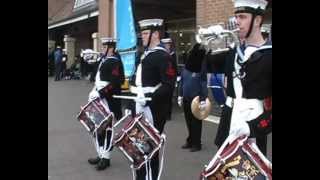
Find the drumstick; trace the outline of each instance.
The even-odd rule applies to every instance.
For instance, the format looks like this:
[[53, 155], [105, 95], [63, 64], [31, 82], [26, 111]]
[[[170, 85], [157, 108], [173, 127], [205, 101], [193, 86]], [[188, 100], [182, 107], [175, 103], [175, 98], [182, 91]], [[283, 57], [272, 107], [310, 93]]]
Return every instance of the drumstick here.
[[[113, 95], [114, 98], [127, 99], [135, 100], [139, 98], [136, 96], [125, 96], [117, 95]], [[150, 97], [143, 97], [145, 98], [140, 98], [146, 100], [146, 101], [150, 101], [153, 99]]]

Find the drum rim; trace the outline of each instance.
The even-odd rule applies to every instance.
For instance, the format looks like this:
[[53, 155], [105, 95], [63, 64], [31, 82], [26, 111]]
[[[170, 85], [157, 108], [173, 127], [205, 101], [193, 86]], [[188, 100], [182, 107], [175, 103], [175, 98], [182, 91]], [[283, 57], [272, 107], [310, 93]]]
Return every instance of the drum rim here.
[[[206, 178], [210, 176], [220, 168], [222, 164], [233, 156], [235, 152], [241, 149], [248, 157], [265, 177], [268, 179], [272, 179], [272, 177], [270, 177], [270, 173], [272, 176], [272, 167], [267, 166], [271, 163], [268, 161], [266, 162], [259, 154], [259, 149], [254, 148], [247, 138], [243, 139], [245, 140], [238, 139], [234, 141], [229, 145], [230, 149], [225, 150], [220, 153], [222, 155], [218, 155], [216, 161], [209, 169], [205, 168], [201, 175], [202, 176]], [[262, 160], [262, 164], [258, 163], [258, 160]], [[213, 157], [213, 159], [211, 161], [215, 159]]]
[[[78, 121], [80, 121], [83, 125], [86, 124], [85, 126], [86, 130], [92, 133], [94, 133], [101, 125], [102, 124], [109, 119], [111, 115], [113, 117], [113, 113], [109, 112], [105, 106], [100, 102], [101, 98], [98, 97], [93, 100], [89, 102], [84, 106], [82, 107], [80, 112], [78, 113], [77, 117]], [[96, 122], [89, 118], [90, 122], [91, 122], [95, 125], [94, 129], [90, 129], [89, 127], [81, 117], [83, 113], [85, 113], [89, 105], [91, 105], [92, 104], [99, 112], [99, 113], [103, 115], [104, 117], [104, 118], [98, 125]], [[98, 105], [98, 104], [102, 106], [103, 107], [105, 112], [102, 111]], [[111, 118], [111, 122], [112, 120], [113, 118]]]
[[212, 165], [212, 167], [207, 170], [205, 170], [204, 175], [205, 173], [205, 177], [207, 177], [211, 175], [219, 169], [223, 163], [227, 160], [238, 150], [241, 145], [241, 143], [236, 143], [240, 140], [236, 140], [229, 145], [229, 149], [225, 150], [221, 152], [221, 155], [218, 155], [216, 162]]

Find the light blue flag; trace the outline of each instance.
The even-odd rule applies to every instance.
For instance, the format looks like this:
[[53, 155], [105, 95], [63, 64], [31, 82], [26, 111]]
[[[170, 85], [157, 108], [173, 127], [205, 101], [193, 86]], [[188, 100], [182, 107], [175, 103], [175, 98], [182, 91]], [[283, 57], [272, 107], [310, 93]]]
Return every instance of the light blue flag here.
[[124, 72], [126, 77], [131, 76], [134, 70], [136, 51], [137, 38], [135, 28], [135, 24], [133, 16], [132, 8], [132, 4], [131, 0], [116, 0], [116, 30], [118, 42], [117, 43], [117, 48], [120, 53], [122, 61], [123, 61], [124, 68]]

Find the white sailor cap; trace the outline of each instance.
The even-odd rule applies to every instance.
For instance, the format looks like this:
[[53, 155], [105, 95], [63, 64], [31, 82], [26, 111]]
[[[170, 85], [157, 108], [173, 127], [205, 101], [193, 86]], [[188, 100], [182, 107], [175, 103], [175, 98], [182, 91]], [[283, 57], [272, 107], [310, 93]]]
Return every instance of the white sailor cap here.
[[154, 29], [160, 29], [162, 27], [163, 23], [163, 19], [146, 19], [139, 21], [140, 30], [143, 31], [141, 30]]
[[267, 6], [268, 2], [265, 0], [234, 0], [235, 13], [239, 13], [244, 12], [251, 13], [259, 15], [262, 15], [264, 12]]
[[165, 43], [172, 43], [172, 39], [170, 38], [165, 38], [160, 40], [162, 41], [160, 42]]
[[60, 49], [61, 49], [61, 46], [58, 46], [55, 48]]
[[102, 45], [108, 45], [115, 44], [117, 41], [117, 39], [110, 37], [104, 37], [100, 39], [102, 40], [101, 41]]

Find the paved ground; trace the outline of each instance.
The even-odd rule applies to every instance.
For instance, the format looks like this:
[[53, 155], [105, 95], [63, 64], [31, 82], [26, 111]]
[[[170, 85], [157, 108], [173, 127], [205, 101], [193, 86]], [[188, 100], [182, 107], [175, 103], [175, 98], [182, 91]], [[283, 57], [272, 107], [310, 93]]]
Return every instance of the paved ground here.
[[[87, 163], [87, 158], [96, 156], [94, 148], [87, 134], [81, 124], [76, 120], [76, 116], [81, 106], [87, 102], [87, 96], [93, 85], [84, 80], [77, 80], [61, 81], [55, 82], [52, 78], [48, 78], [48, 179], [53, 180], [125, 180], [132, 179], [131, 173], [128, 162], [120, 151], [115, 148], [112, 155], [112, 163], [110, 168], [101, 172], [97, 172], [94, 167]], [[217, 149], [213, 142], [217, 128], [217, 124], [206, 120], [203, 124], [202, 142], [203, 148], [201, 151], [192, 153], [186, 150], [181, 149], [180, 146], [184, 143], [187, 133], [183, 113], [175, 104], [173, 111], [173, 120], [167, 122], [165, 129], [167, 136], [167, 142], [165, 152], [165, 165], [161, 180], [197, 180], [200, 172], [214, 155]], [[268, 140], [268, 157], [272, 162], [272, 133]], [[214, 116], [210, 116], [211, 121], [218, 122], [218, 118]]]

